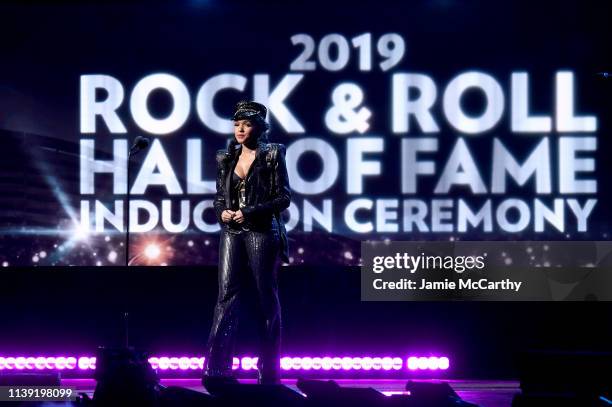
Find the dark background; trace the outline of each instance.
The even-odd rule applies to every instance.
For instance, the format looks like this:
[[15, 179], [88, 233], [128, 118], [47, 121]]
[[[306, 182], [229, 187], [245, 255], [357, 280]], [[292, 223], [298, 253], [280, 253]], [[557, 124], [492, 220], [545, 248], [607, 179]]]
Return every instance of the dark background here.
[[[314, 268], [296, 266], [282, 269], [280, 283], [283, 325], [283, 355], [330, 355], [369, 356], [448, 355], [452, 366], [445, 376], [456, 378], [516, 378], [517, 372], [514, 356], [519, 350], [540, 349], [609, 351], [612, 337], [610, 318], [612, 306], [607, 302], [360, 302], [359, 268]], [[130, 343], [158, 355], [202, 355], [210, 326], [216, 294], [216, 274], [214, 268], [133, 268], [128, 272], [116, 267], [99, 268], [15, 270], [2, 274], [2, 281], [0, 353], [6, 355], [93, 354], [97, 346], [122, 344], [123, 312], [130, 311]], [[255, 325], [257, 304], [251, 295], [246, 295], [242, 304], [243, 311], [236, 354], [252, 355], [256, 351], [257, 337]]]

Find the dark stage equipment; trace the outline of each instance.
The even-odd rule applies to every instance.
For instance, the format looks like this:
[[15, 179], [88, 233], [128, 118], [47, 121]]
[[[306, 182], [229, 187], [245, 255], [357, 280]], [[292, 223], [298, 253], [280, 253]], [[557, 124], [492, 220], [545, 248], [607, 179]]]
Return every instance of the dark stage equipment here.
[[237, 380], [227, 379], [204, 379], [203, 383], [208, 392], [212, 394], [222, 406], [276, 406], [291, 407], [310, 406], [314, 404], [310, 403], [300, 394], [283, 385], [269, 384], [240, 384]]
[[224, 406], [217, 399], [210, 395], [197, 391], [175, 386], [170, 386], [161, 390], [159, 401], [159, 407], [176, 407], [180, 406], [191, 407], [219, 407]]
[[474, 406], [473, 404], [463, 401], [447, 382], [442, 382], [436, 383], [426, 382], [408, 381], [405, 387], [405, 389], [409, 391], [411, 400], [418, 406]]
[[98, 349], [96, 360], [96, 368], [94, 376], [97, 382], [93, 400], [96, 405], [116, 405], [121, 401], [128, 401], [137, 405], [153, 405], [158, 402], [162, 387], [156, 373], [148, 362], [148, 356], [145, 352], [137, 351], [132, 348], [102, 348]]
[[26, 373], [18, 371], [18, 372], [11, 371], [11, 372], [3, 371], [5, 372], [0, 373], [0, 386], [60, 386], [60, 380], [61, 380], [59, 372], [47, 373]]
[[612, 406], [612, 353], [596, 352], [532, 351], [527, 351], [518, 355], [518, 363], [521, 393], [516, 395], [513, 401], [513, 406], [519, 407], [548, 405], [563, 406]]
[[322, 406], [340, 406], [344, 405], [357, 406], [381, 406], [386, 405], [388, 397], [371, 387], [363, 388], [340, 387], [334, 380], [323, 381], [315, 380], [305, 380], [299, 379], [296, 386], [306, 395], [310, 405]]
[[307, 380], [299, 379], [296, 386], [307, 395], [308, 405], [312, 405], [324, 407], [351, 406], [369, 406], [373, 407], [386, 406], [429, 407], [477, 407], [476, 405], [463, 401], [446, 382], [436, 383], [415, 382], [411, 381], [406, 384], [406, 389], [410, 391], [410, 395], [402, 395], [402, 394], [387, 396], [371, 387], [361, 388], [340, 387], [334, 380], [323, 381], [319, 380]]

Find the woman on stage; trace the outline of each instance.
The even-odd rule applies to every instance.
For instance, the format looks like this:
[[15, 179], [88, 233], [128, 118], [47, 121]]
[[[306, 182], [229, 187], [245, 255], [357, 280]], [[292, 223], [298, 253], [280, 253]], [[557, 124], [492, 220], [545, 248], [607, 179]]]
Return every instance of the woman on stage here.
[[267, 137], [270, 125], [265, 121], [267, 110], [264, 105], [251, 101], [242, 101], [237, 104], [233, 115], [234, 135], [227, 149], [217, 151], [217, 162], [216, 193], [214, 205], [221, 228], [219, 251], [218, 277], [219, 291], [206, 351], [204, 380], [231, 378], [233, 350], [238, 321], [239, 303], [242, 288], [240, 282], [241, 273], [252, 272], [263, 317], [260, 324], [262, 334], [258, 363], [259, 384], [280, 384], [280, 348], [281, 310], [278, 295], [278, 268], [280, 259], [288, 263], [288, 248], [286, 232], [280, 213], [290, 205], [291, 194], [285, 161], [285, 148], [283, 144], [269, 143]]

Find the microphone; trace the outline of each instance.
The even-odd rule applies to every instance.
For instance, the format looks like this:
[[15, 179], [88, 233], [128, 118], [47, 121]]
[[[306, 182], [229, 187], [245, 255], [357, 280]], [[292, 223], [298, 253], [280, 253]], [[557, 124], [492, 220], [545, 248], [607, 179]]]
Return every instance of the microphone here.
[[146, 137], [142, 136], [137, 136], [135, 139], [133, 144], [129, 152], [129, 156], [132, 156], [136, 154], [142, 150], [147, 148], [148, 147], [150, 143], [150, 139]]

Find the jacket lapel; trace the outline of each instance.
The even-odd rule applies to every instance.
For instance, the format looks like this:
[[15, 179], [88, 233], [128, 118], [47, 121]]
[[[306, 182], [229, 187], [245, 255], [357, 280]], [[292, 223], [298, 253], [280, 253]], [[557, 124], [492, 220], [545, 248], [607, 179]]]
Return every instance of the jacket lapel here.
[[[242, 147], [239, 147], [234, 157], [229, 156], [227, 162], [228, 168], [226, 173], [225, 186], [225, 196], [226, 208], [230, 208], [230, 195], [231, 181], [235, 166], [237, 164]], [[265, 163], [267, 153], [270, 147], [268, 143], [259, 141], [256, 150], [255, 158], [248, 171], [245, 183], [248, 183], [256, 169], [255, 166]]]
[[257, 166], [264, 165], [261, 163], [265, 163], [266, 156], [269, 149], [269, 145], [263, 142], [259, 142], [256, 150], [255, 159], [252, 164], [247, 175], [246, 182], [248, 182], [255, 171]]
[[232, 173], [233, 173], [236, 162], [237, 164], [237, 159], [238, 155], [235, 155], [235, 157], [228, 155], [227, 163], [227, 167], [225, 181], [224, 198], [225, 196], [226, 209], [230, 209], [231, 205], [231, 200], [230, 193]]

